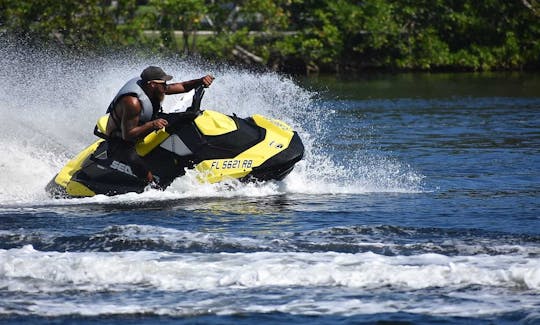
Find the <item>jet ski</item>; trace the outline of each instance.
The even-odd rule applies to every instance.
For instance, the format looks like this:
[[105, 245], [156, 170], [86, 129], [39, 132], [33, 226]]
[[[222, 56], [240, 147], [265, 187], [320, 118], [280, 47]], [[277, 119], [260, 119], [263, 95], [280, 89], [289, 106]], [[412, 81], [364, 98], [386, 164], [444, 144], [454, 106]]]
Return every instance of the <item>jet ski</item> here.
[[[293, 131], [291, 127], [282, 121], [256, 114], [247, 118], [240, 118], [235, 115], [229, 116], [213, 110], [200, 110], [200, 104], [205, 91], [202, 86], [195, 90], [191, 107], [182, 112], [160, 113], [159, 117], [168, 120], [168, 127], [151, 133], [137, 143], [135, 147], [137, 152], [151, 170], [161, 189], [165, 189], [177, 178], [185, 175], [187, 169], [195, 169], [200, 182], [215, 183], [230, 179], [237, 179], [241, 181], [254, 181], [281, 180], [293, 170], [295, 164], [303, 158], [304, 146], [297, 132]], [[87, 197], [99, 194], [116, 195], [131, 192], [142, 193], [148, 186], [148, 182], [134, 175], [133, 168], [128, 162], [115, 159], [108, 149], [108, 141], [105, 130], [109, 116], [108, 114], [99, 118], [93, 133], [100, 138], [82, 151], [66, 164], [48, 184], [45, 190], [53, 197]]]

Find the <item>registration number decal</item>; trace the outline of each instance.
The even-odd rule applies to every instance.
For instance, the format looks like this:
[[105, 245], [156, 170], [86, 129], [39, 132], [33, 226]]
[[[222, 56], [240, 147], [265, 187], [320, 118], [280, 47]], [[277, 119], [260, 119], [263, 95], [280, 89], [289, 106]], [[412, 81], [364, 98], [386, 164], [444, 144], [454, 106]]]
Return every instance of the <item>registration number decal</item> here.
[[212, 161], [211, 168], [212, 169], [227, 169], [246, 168], [251, 168], [253, 164], [253, 160], [248, 159], [244, 160], [239, 160], [233, 159], [235, 160], [223, 160], [219, 161], [219, 160]]

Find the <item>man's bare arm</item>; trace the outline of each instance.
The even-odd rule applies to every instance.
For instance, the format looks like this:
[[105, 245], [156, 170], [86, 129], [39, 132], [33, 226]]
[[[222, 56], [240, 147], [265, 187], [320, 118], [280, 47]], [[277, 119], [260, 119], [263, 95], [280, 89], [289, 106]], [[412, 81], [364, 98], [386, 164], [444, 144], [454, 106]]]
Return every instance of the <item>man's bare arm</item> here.
[[122, 139], [129, 141], [136, 141], [136, 140], [144, 137], [153, 131], [163, 128], [167, 125], [167, 121], [163, 119], [158, 119], [147, 122], [139, 126], [139, 121], [141, 110], [142, 109], [139, 101], [137, 98], [130, 96], [124, 96], [119, 103], [122, 107], [123, 114], [122, 115]]
[[201, 85], [207, 87], [211, 85], [215, 77], [208, 75], [204, 76], [204, 77], [197, 79], [176, 83], [169, 84], [169, 86], [165, 93], [168, 95], [182, 93], [187, 92]]

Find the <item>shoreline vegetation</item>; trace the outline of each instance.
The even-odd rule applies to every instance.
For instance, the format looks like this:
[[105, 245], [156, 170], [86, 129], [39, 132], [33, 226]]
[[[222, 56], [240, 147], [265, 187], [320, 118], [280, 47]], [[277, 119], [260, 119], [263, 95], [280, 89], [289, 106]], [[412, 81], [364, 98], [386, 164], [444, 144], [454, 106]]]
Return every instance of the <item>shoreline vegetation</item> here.
[[487, 0], [483, 1], [465, 0], [456, 1], [434, 0], [275, 0], [239, 0], [235, 1], [213, 0], [51, 0], [42, 1], [24, 0], [0, 0], [0, 36], [40, 46], [46, 45], [82, 54], [101, 53], [121, 50], [135, 51], [140, 54], [194, 58], [292, 74], [305, 75], [316, 73], [340, 73], [374, 71], [509, 71], [540, 70], [540, 0]]

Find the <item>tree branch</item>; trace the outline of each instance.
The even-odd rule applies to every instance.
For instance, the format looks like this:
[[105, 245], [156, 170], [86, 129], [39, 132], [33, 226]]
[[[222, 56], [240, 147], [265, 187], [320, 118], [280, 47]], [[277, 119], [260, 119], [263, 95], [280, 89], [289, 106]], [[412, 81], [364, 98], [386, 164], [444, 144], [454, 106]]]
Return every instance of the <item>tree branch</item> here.
[[540, 16], [540, 3], [536, 0], [521, 0], [524, 5], [529, 9], [533, 11], [534, 14]]

